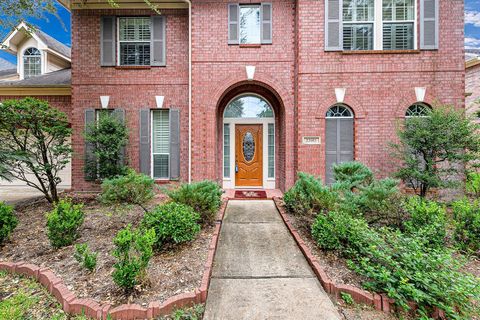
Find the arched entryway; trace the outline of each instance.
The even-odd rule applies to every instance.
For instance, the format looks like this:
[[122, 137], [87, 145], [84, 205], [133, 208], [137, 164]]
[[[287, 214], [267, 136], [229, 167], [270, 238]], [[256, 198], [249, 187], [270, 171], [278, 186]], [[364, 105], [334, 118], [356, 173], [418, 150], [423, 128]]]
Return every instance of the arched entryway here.
[[219, 103], [218, 113], [219, 153], [221, 155], [218, 159], [221, 169], [220, 178], [224, 189], [245, 188], [258, 188], [271, 189], [280, 188], [284, 182], [284, 158], [279, 151], [284, 148], [283, 121], [283, 108], [279, 100], [272, 91], [264, 87], [249, 83], [239, 85], [226, 92]]

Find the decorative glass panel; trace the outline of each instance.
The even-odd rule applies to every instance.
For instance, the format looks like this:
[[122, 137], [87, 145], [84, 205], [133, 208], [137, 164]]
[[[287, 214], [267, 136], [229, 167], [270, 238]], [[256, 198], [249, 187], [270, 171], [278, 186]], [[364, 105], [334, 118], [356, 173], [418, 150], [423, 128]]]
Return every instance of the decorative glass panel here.
[[154, 178], [169, 178], [169, 164], [170, 142], [170, 129], [169, 110], [156, 110], [152, 112], [152, 142], [153, 164], [153, 174]]
[[348, 118], [352, 118], [353, 116], [352, 112], [346, 107], [342, 105], [336, 105], [332, 107], [327, 111], [326, 116], [327, 118], [340, 117]]
[[343, 0], [343, 21], [348, 22], [356, 21], [365, 22], [374, 20], [374, 0]]
[[29, 49], [25, 50], [23, 59], [24, 65], [24, 78], [26, 79], [31, 77], [36, 76], [41, 74], [41, 53], [38, 49], [34, 48], [27, 48]]
[[274, 128], [274, 124], [268, 124], [268, 178], [274, 178], [275, 176], [275, 169], [274, 162], [275, 164], [274, 158], [275, 160], [275, 141]]
[[415, 20], [415, 0], [383, 0], [383, 21], [411, 21]]
[[268, 102], [261, 98], [256, 96], [241, 96], [234, 99], [226, 108], [224, 112], [224, 118], [273, 118], [274, 114], [272, 109]]
[[244, 159], [248, 162], [252, 161], [255, 154], [255, 143], [253, 135], [249, 132], [246, 132], [243, 138], [243, 151]]
[[429, 116], [430, 112], [431, 112], [431, 108], [427, 105], [421, 103], [417, 103], [412, 105], [407, 109], [406, 116], [407, 117], [425, 117]]
[[223, 165], [224, 169], [224, 177], [228, 178], [229, 176], [230, 178], [230, 125], [228, 124], [224, 124], [224, 135], [223, 133], [224, 141], [224, 161]]
[[257, 44], [261, 43], [260, 32], [260, 5], [241, 5], [240, 8], [240, 44]]
[[151, 35], [150, 18], [146, 17], [124, 17], [119, 19], [119, 40], [120, 54], [119, 65], [150, 65], [150, 47]]

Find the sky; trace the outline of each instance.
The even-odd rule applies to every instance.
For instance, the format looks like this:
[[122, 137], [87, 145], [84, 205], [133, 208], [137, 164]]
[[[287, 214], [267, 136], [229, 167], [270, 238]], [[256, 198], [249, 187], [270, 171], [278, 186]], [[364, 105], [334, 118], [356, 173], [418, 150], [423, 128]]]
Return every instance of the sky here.
[[[58, 40], [70, 46], [71, 42], [70, 32], [71, 28], [70, 14], [66, 9], [59, 5], [57, 7], [60, 21], [54, 15], [48, 14], [42, 19], [26, 19], [31, 23], [35, 25]], [[480, 0], [465, 0], [465, 48], [471, 48], [480, 49]], [[3, 58], [13, 63], [16, 63], [16, 57], [6, 52], [0, 50], [0, 58]], [[7, 35], [10, 30], [0, 30], [1, 40]]]

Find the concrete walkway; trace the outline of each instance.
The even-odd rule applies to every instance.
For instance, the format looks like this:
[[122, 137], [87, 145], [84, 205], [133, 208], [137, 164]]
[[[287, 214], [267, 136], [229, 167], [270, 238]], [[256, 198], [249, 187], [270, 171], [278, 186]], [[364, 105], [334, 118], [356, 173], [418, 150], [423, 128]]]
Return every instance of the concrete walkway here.
[[285, 226], [272, 201], [231, 200], [227, 207], [214, 263], [204, 319], [208, 320], [219, 319], [225, 320], [246, 319], [298, 319], [335, 320], [340, 319], [338, 312], [318, 281], [298, 247]]

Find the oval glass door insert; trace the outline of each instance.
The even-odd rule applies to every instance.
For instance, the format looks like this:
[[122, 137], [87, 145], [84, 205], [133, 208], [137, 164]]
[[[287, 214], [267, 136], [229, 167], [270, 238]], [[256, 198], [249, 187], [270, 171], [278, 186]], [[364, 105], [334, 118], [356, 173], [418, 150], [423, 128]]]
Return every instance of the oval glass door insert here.
[[248, 162], [252, 161], [253, 158], [255, 153], [255, 142], [252, 133], [248, 132], [246, 132], [243, 139], [243, 153], [244, 159]]

